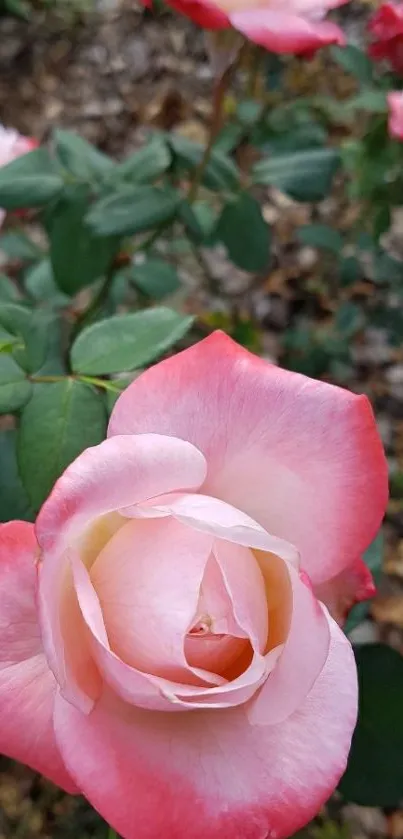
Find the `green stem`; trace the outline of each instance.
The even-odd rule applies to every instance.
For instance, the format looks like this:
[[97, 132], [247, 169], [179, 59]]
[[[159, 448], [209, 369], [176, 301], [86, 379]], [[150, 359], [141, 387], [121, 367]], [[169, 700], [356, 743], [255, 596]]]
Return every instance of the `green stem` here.
[[120, 393], [121, 389], [111, 381], [89, 376], [77, 374], [72, 374], [63, 376], [61, 375], [37, 376], [33, 376], [29, 377], [30, 381], [34, 383], [53, 383], [63, 381], [70, 379], [98, 387], [99, 388], [116, 393]]
[[237, 61], [226, 69], [216, 84], [213, 96], [213, 111], [208, 140], [188, 192], [188, 199], [189, 203], [193, 203], [196, 199], [205, 171], [210, 159], [217, 136], [222, 126], [223, 118], [223, 108], [226, 94], [235, 69], [238, 65], [242, 49]]
[[102, 388], [108, 391], [116, 393], [120, 393], [121, 389], [112, 382], [108, 380], [104, 380], [99, 378], [83, 375], [79, 375], [75, 378], [83, 383], [93, 385], [97, 387]]
[[108, 832], [107, 839], [118, 839], [118, 835], [117, 835], [116, 831], [113, 830], [113, 828], [109, 828]]

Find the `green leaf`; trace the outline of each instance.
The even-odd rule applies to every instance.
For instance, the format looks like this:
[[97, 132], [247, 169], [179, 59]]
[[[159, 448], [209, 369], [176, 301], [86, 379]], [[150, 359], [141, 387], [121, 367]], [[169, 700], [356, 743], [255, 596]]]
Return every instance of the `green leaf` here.
[[0, 301], [14, 302], [19, 300], [21, 296], [16, 286], [8, 276], [0, 273]]
[[128, 187], [95, 203], [87, 215], [86, 220], [93, 232], [98, 237], [112, 235], [128, 235], [140, 233], [157, 226], [168, 223], [175, 216], [180, 200], [180, 194], [171, 188], [165, 188], [142, 186]]
[[17, 435], [14, 429], [3, 431], [0, 432], [0, 522], [7, 522], [13, 520], [23, 520], [34, 521], [34, 514], [30, 506], [27, 495], [18, 472], [16, 452], [16, 443]]
[[253, 182], [265, 185], [273, 185], [297, 200], [302, 201], [318, 201], [325, 197], [331, 188], [333, 177], [340, 163], [340, 156], [337, 150], [330, 148], [306, 150], [283, 155], [272, 156], [255, 164], [252, 171]]
[[32, 384], [28, 381], [24, 372], [18, 365], [12, 356], [3, 352], [0, 356], [0, 414], [11, 413], [17, 411], [26, 403], [30, 396], [32, 388]]
[[110, 374], [129, 371], [145, 365], [164, 352], [184, 336], [193, 322], [193, 318], [181, 315], [170, 309], [163, 307], [156, 307], [151, 309], [131, 314], [116, 315], [92, 325], [81, 332], [73, 345], [71, 352], [71, 362], [73, 370], [81, 374], [96, 375]]
[[43, 256], [43, 252], [28, 236], [21, 232], [12, 230], [0, 236], [0, 248], [9, 258], [25, 262], [31, 262], [35, 261]]
[[297, 230], [297, 237], [302, 244], [321, 249], [330, 251], [338, 256], [343, 248], [343, 239], [340, 233], [336, 230], [327, 225], [319, 224], [314, 224], [304, 225]]
[[106, 408], [102, 397], [95, 389], [69, 378], [61, 382], [36, 385], [30, 400], [22, 412], [17, 447], [19, 470], [22, 481], [34, 510], [38, 510], [48, 495], [55, 482], [69, 464], [86, 448], [97, 444], [103, 440], [106, 430]]
[[350, 98], [344, 105], [346, 112], [351, 112], [356, 110], [360, 110], [375, 114], [388, 114], [387, 94], [386, 91], [382, 91], [378, 89], [366, 89], [363, 90], [355, 96]]
[[49, 341], [49, 335], [48, 331], [50, 320], [49, 314], [40, 310], [33, 311], [26, 307], [12, 303], [0, 305], [0, 326], [20, 340], [22, 347], [14, 352], [14, 358], [19, 365], [29, 372], [37, 372], [45, 362]]
[[343, 258], [339, 263], [338, 269], [339, 275], [339, 279], [341, 286], [346, 287], [352, 285], [358, 281], [361, 275], [361, 266], [357, 257], [351, 255]]
[[89, 204], [89, 194], [86, 186], [80, 185], [66, 190], [52, 213], [49, 230], [50, 240], [50, 255], [54, 279], [59, 289], [69, 295], [73, 295], [82, 288], [89, 285], [104, 275], [109, 269], [119, 246], [119, 238], [106, 236], [101, 241], [86, 224], [86, 216]]
[[335, 328], [343, 338], [351, 338], [365, 326], [365, 318], [363, 310], [359, 305], [349, 301], [344, 301], [339, 307], [336, 313], [335, 322]]
[[[239, 170], [235, 163], [226, 155], [220, 151], [213, 149], [208, 163], [203, 174], [202, 183], [211, 190], [236, 190], [239, 185]], [[169, 142], [175, 157], [175, 161], [178, 167], [187, 170], [195, 170], [202, 160], [204, 152], [204, 146], [179, 135], [173, 134], [169, 136]]]
[[346, 772], [341, 781], [339, 789], [345, 799], [364, 806], [379, 807], [397, 807], [402, 800], [403, 780], [403, 656], [388, 646], [380, 644], [371, 644], [360, 647], [355, 651], [359, 682], [359, 710], [358, 723], [354, 734]]
[[[378, 583], [381, 575], [384, 546], [384, 540], [382, 531], [379, 532], [366, 551], [363, 556], [363, 560], [371, 572], [375, 583]], [[369, 607], [369, 601], [364, 601], [353, 607], [350, 612], [344, 625], [344, 630], [347, 635], [366, 618]]]
[[195, 201], [192, 205], [187, 200], [183, 200], [180, 205], [178, 214], [186, 229], [187, 235], [198, 244], [204, 243], [207, 247], [212, 241], [217, 221], [217, 212], [210, 204], [204, 201]]
[[63, 180], [49, 154], [44, 148], [39, 148], [17, 158], [0, 169], [0, 206], [7, 210], [43, 206], [52, 200], [62, 189], [64, 185]]
[[129, 277], [143, 293], [157, 300], [173, 293], [179, 289], [181, 285], [180, 279], [176, 270], [171, 264], [160, 259], [153, 259], [151, 258], [139, 264], [133, 264], [129, 271]]
[[112, 159], [99, 151], [91, 144], [86, 140], [74, 132], [61, 129], [56, 129], [54, 133], [55, 150], [58, 157], [63, 166], [77, 179], [89, 182], [95, 180], [104, 178], [108, 173], [115, 169], [115, 165]]
[[246, 271], [257, 272], [265, 271], [268, 267], [270, 258], [270, 230], [263, 218], [259, 203], [249, 193], [243, 192], [233, 201], [227, 202], [218, 221], [215, 233], [216, 239], [224, 244], [227, 250], [229, 258], [240, 268]]
[[37, 302], [47, 304], [54, 307], [66, 307], [71, 301], [69, 297], [58, 289], [54, 281], [53, 276], [52, 267], [49, 259], [44, 259], [29, 269], [25, 276], [25, 287], [31, 297]]
[[367, 84], [373, 82], [373, 64], [364, 51], [351, 44], [349, 44], [343, 47], [335, 46], [330, 47], [330, 53], [333, 59], [343, 70], [357, 78], [362, 84]]
[[143, 184], [151, 182], [162, 175], [169, 167], [171, 163], [172, 156], [167, 143], [162, 136], [157, 135], [152, 137], [151, 141], [129, 157], [115, 168], [113, 176], [117, 178], [121, 178], [136, 184]]

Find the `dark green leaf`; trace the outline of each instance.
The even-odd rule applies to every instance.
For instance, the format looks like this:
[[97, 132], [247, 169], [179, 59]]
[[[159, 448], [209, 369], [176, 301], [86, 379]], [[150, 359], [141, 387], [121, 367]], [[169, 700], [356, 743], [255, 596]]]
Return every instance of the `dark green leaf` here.
[[333, 177], [340, 163], [340, 156], [336, 149], [325, 148], [297, 152], [283, 155], [276, 155], [255, 164], [252, 171], [253, 181], [257, 183], [275, 186], [295, 199], [302, 201], [315, 201], [320, 200], [326, 196], [331, 187]]
[[[375, 582], [377, 584], [381, 575], [384, 546], [384, 541], [382, 531], [380, 531], [366, 551], [363, 557], [365, 563], [371, 572]], [[344, 625], [344, 631], [348, 634], [360, 623], [364, 620], [368, 612], [369, 606], [369, 601], [364, 601], [353, 607], [350, 612]]]
[[53, 212], [50, 221], [50, 255], [54, 279], [59, 289], [67, 294], [74, 295], [77, 291], [102, 277], [108, 270], [119, 247], [119, 239], [107, 236], [100, 240], [92, 231], [86, 223], [85, 218], [88, 211], [89, 199], [87, 187], [83, 186], [77, 186], [65, 191]]
[[365, 318], [363, 310], [361, 309], [359, 305], [349, 301], [344, 301], [339, 307], [336, 313], [335, 322], [335, 327], [342, 337], [346, 338], [350, 338], [355, 334], [362, 329], [365, 324]]
[[[239, 185], [239, 171], [237, 166], [230, 158], [220, 151], [213, 150], [208, 163], [204, 171], [202, 181], [205, 186], [212, 190], [236, 190]], [[175, 156], [175, 160], [178, 166], [186, 170], [195, 170], [202, 160], [204, 149], [203, 145], [180, 136], [174, 134], [169, 136], [169, 142]]]
[[73, 370], [81, 374], [98, 375], [129, 371], [145, 365], [163, 353], [180, 339], [189, 329], [193, 321], [192, 317], [184, 316], [166, 307], [157, 307], [132, 314], [117, 315], [96, 323], [81, 332], [73, 345], [71, 352], [71, 361]]
[[49, 259], [44, 259], [29, 269], [25, 276], [25, 287], [29, 294], [35, 301], [46, 304], [52, 307], [65, 307], [71, 302], [69, 297], [58, 289], [54, 281], [53, 276], [52, 267]]
[[39, 148], [17, 158], [0, 169], [0, 206], [7, 210], [43, 206], [55, 197], [63, 187], [63, 180], [45, 148]]
[[217, 215], [216, 211], [206, 202], [200, 201], [190, 204], [187, 200], [183, 200], [180, 205], [178, 214], [186, 229], [188, 236], [197, 243], [202, 243], [208, 246], [211, 242], [216, 225]]
[[61, 129], [56, 129], [54, 133], [55, 148], [57, 156], [64, 167], [77, 179], [89, 182], [102, 178], [114, 169], [115, 165], [111, 158], [97, 150], [92, 144], [74, 132]]
[[15, 302], [19, 300], [21, 296], [16, 286], [13, 282], [8, 276], [4, 274], [0, 274], [0, 301]]
[[168, 222], [175, 216], [180, 200], [180, 196], [174, 189], [143, 186], [126, 188], [95, 203], [85, 219], [97, 237], [112, 235], [123, 235], [136, 234]]
[[106, 410], [102, 396], [92, 388], [69, 377], [60, 382], [36, 385], [31, 398], [22, 413], [17, 446], [19, 470], [22, 481], [34, 510], [38, 510], [64, 469], [86, 448], [97, 444], [103, 440], [106, 429]]
[[339, 788], [344, 798], [364, 806], [379, 807], [397, 807], [402, 800], [403, 782], [403, 657], [392, 648], [381, 644], [370, 644], [357, 648], [356, 654], [359, 682], [359, 713], [358, 722], [354, 735], [346, 773], [342, 779]]
[[330, 52], [332, 57], [342, 69], [356, 78], [362, 83], [367, 84], [373, 82], [373, 66], [371, 61], [363, 50], [351, 44], [349, 44], [343, 47], [335, 46], [330, 47]]
[[224, 244], [227, 250], [229, 258], [240, 268], [246, 271], [257, 272], [265, 271], [268, 267], [270, 256], [270, 230], [263, 218], [259, 203], [245, 191], [239, 195], [234, 201], [230, 201], [225, 205], [218, 222], [215, 234], [216, 239]]
[[16, 453], [16, 440], [17, 436], [15, 430], [0, 431], [0, 522], [7, 522], [11, 520], [23, 520], [34, 521], [34, 514], [30, 506], [27, 495], [18, 472]]
[[170, 166], [172, 157], [168, 146], [163, 137], [157, 135], [152, 137], [151, 141], [116, 167], [113, 173], [114, 177], [121, 178], [136, 184], [143, 184], [151, 182], [163, 174]]
[[10, 354], [2, 353], [0, 355], [0, 414], [11, 413], [17, 411], [26, 403], [30, 396], [32, 388], [31, 384], [27, 379], [25, 374]]
[[180, 288], [180, 279], [176, 270], [171, 264], [160, 259], [153, 259], [151, 258], [137, 265], [135, 264], [130, 268], [129, 277], [142, 292], [151, 297], [157, 300], [171, 294]]
[[33, 311], [26, 307], [12, 303], [0, 305], [0, 325], [10, 333], [20, 339], [21, 347], [14, 352], [14, 357], [18, 364], [29, 372], [37, 372], [45, 362], [49, 344], [49, 327], [51, 320], [50, 314], [40, 310]]
[[359, 280], [361, 273], [361, 268], [359, 260], [354, 255], [343, 257], [338, 266], [340, 284], [344, 287], [352, 285]]
[[370, 113], [377, 114], [387, 114], [388, 110], [387, 99], [387, 93], [378, 89], [367, 89], [362, 91], [355, 96], [350, 98], [344, 105], [346, 113], [360, 110]]
[[26, 262], [30, 262], [35, 261], [43, 256], [43, 251], [25, 234], [20, 231], [15, 231], [11, 230], [0, 237], [0, 248], [9, 258]]
[[343, 239], [341, 235], [338, 231], [327, 225], [319, 224], [311, 224], [300, 227], [297, 231], [297, 236], [300, 242], [311, 247], [328, 250], [339, 256], [343, 246]]

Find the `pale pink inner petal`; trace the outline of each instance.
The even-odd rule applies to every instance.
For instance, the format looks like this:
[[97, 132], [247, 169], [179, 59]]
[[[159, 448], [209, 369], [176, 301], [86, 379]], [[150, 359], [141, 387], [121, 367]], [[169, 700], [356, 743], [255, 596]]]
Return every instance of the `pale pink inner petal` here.
[[201, 494], [188, 493], [184, 494], [173, 493], [171, 497], [167, 495], [161, 498], [156, 497], [144, 504], [129, 505], [120, 509], [121, 515], [129, 517], [154, 517], [173, 516], [179, 521], [196, 529], [244, 546], [272, 552], [298, 566], [299, 562], [298, 552], [295, 546], [285, 540], [274, 537], [252, 518], [241, 510], [218, 498]]
[[264, 578], [254, 554], [249, 548], [219, 539], [215, 539], [213, 551], [225, 582], [235, 618], [237, 622], [250, 639], [254, 649], [261, 653], [265, 651], [268, 638], [269, 620]]
[[111, 648], [125, 662], [145, 672], [182, 682], [203, 685], [204, 681], [188, 667], [184, 652], [184, 640], [197, 610], [200, 588], [206, 564], [211, 551], [212, 540], [210, 536], [185, 527], [173, 519], [131, 520], [116, 533], [100, 553], [91, 570], [91, 578], [100, 601]]

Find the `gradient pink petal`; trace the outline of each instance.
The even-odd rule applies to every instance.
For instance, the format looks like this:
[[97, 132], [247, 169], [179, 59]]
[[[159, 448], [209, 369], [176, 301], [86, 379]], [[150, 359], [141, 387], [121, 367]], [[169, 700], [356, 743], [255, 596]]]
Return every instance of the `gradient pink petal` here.
[[127, 663], [140, 670], [179, 682], [202, 684], [187, 665], [184, 650], [185, 637], [196, 613], [200, 589], [207, 561], [211, 552], [213, 538], [185, 526], [171, 518], [131, 520], [110, 540], [93, 565], [91, 572], [91, 579], [99, 598], [110, 645], [114, 652]]
[[170, 839], [219, 839], [226, 836], [236, 839], [262, 839], [267, 836], [286, 837], [295, 832], [315, 815], [334, 789], [345, 767], [357, 711], [357, 690], [355, 666], [350, 644], [331, 620], [332, 640], [327, 661], [314, 686], [299, 709], [281, 725], [251, 726], [243, 708], [172, 715], [145, 712], [131, 708], [107, 693], [90, 716], [86, 718], [62, 699], [58, 699], [55, 714], [56, 736], [67, 766], [91, 803], [124, 839], [153, 839], [160, 835]]
[[67, 791], [73, 793], [78, 791], [64, 765], [55, 741], [53, 729], [53, 709], [56, 692], [56, 683], [43, 654], [35, 602], [37, 547], [33, 525], [21, 520], [0, 525], [0, 752], [26, 764], [43, 774]]
[[137, 378], [118, 399], [110, 421], [109, 435], [154, 432], [189, 440], [206, 455], [208, 474], [202, 492], [222, 499], [248, 514], [270, 533], [299, 547], [303, 567], [316, 584], [338, 574], [366, 549], [377, 532], [385, 510], [388, 490], [386, 462], [370, 405], [367, 398], [271, 365], [242, 348], [222, 333], [215, 333], [206, 340], [150, 369]]
[[299, 53], [310, 52], [329, 44], [345, 44], [345, 38], [341, 29], [335, 23], [310, 20], [298, 14], [286, 11], [276, 11], [268, 8], [266, 9], [253, 9], [231, 13], [229, 17], [232, 25], [246, 37], [256, 43], [275, 53]]
[[[57, 482], [50, 496], [41, 509], [36, 524], [36, 533], [42, 552], [39, 586], [39, 603], [41, 628], [48, 661], [65, 695], [87, 713], [91, 710], [99, 688], [81, 625], [81, 617], [73, 600], [68, 608], [75, 611], [75, 618], [63, 627], [63, 614], [60, 604], [62, 596], [66, 597], [66, 569], [68, 565], [67, 550], [72, 542], [80, 541], [84, 552], [92, 554], [85, 538], [90, 533], [93, 540], [92, 525], [110, 520], [106, 515], [122, 506], [134, 504], [161, 493], [198, 486], [203, 480], [206, 468], [203, 455], [187, 442], [157, 435], [140, 434], [136, 437], [117, 437], [87, 450], [72, 463]], [[112, 521], [111, 530], [118, 529], [120, 522]], [[71, 637], [71, 644], [65, 644], [66, 631]]]
[[389, 110], [388, 127], [390, 136], [398, 140], [403, 140], [403, 91], [393, 91], [388, 93], [387, 100]]
[[371, 573], [363, 560], [359, 558], [336, 577], [316, 587], [315, 588], [315, 596], [325, 604], [334, 619], [342, 626], [352, 606], [359, 602], [366, 600], [374, 596], [376, 592], [376, 588]]

